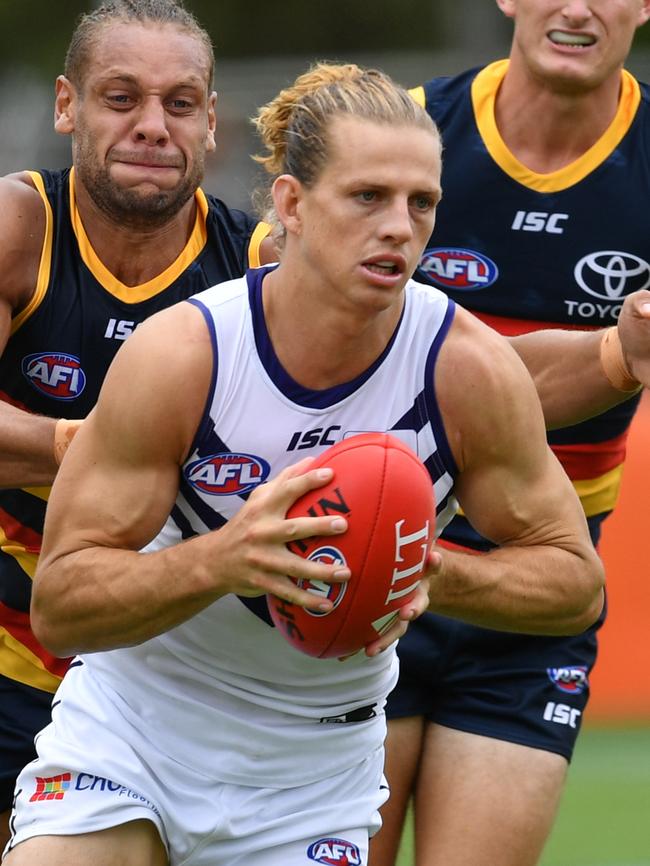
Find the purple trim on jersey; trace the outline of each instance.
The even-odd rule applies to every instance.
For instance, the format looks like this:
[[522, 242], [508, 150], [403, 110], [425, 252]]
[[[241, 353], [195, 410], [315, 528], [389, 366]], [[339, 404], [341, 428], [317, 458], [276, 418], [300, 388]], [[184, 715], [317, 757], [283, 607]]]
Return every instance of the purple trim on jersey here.
[[[224, 526], [227, 521], [214, 507], [205, 502], [189, 483], [181, 472], [179, 487], [179, 492], [186, 500], [192, 510], [203, 522], [210, 530], [218, 529]], [[178, 528], [182, 531], [182, 526]]]
[[197, 536], [198, 532], [194, 530], [187, 518], [176, 504], [172, 509], [170, 517], [181, 533], [183, 540]]
[[206, 323], [210, 337], [212, 349], [213, 364], [210, 384], [200, 423], [197, 428], [189, 451], [190, 455], [200, 448], [200, 443], [205, 440], [213, 429], [213, 423], [210, 414], [215, 392], [218, 370], [218, 347], [214, 322], [209, 311], [203, 303], [195, 298], [191, 298], [186, 301], [200, 310]]
[[321, 390], [312, 390], [297, 383], [283, 368], [272, 345], [265, 322], [262, 298], [262, 280], [273, 266], [250, 270], [246, 273], [249, 289], [249, 301], [252, 317], [254, 336], [259, 357], [267, 373], [278, 390], [294, 403], [307, 408], [325, 409], [337, 404], [358, 390], [374, 373], [381, 365], [384, 359], [389, 353], [398, 333], [403, 315], [403, 310], [397, 326], [385, 349], [372, 365], [355, 379], [345, 383]]
[[[442, 323], [429, 351], [425, 368], [425, 398], [428, 416], [433, 429], [437, 445], [437, 451], [425, 462], [434, 461], [439, 468], [450, 473], [454, 479], [458, 473], [458, 468], [449, 445], [444, 425], [435, 395], [434, 371], [439, 351], [447, 335], [454, 317], [456, 307], [455, 302], [449, 299], [448, 306]], [[438, 478], [440, 473], [433, 471], [428, 467], [433, 478]]]

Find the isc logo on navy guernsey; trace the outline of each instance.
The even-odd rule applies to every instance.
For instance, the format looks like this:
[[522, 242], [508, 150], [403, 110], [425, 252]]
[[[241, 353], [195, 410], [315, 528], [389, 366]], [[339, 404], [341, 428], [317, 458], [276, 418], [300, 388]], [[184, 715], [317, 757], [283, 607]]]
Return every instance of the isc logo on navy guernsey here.
[[47, 352], [27, 355], [22, 361], [21, 368], [23, 374], [31, 385], [42, 394], [57, 400], [68, 401], [76, 399], [84, 390], [86, 383], [86, 377], [79, 358], [68, 353]]
[[270, 472], [270, 466], [264, 459], [250, 454], [225, 452], [201, 458], [185, 467], [184, 474], [188, 482], [196, 489], [204, 493], [217, 496], [238, 495], [249, 492], [266, 480]]
[[431, 281], [435, 285], [442, 289], [452, 289], [462, 291], [474, 291], [486, 288], [494, 283], [499, 274], [496, 264], [486, 256], [475, 251], [457, 248], [432, 248], [424, 251], [420, 263], [419, 268]]
[[325, 864], [329, 866], [360, 866], [361, 862], [361, 856], [358, 846], [345, 840], [338, 838], [321, 838], [309, 846], [307, 850], [307, 856], [316, 863]]

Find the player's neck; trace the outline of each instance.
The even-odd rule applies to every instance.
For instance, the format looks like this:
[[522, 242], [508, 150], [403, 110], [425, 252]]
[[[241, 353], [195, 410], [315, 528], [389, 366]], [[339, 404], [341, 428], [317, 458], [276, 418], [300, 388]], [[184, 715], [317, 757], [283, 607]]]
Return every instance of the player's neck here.
[[128, 287], [139, 286], [159, 276], [176, 260], [186, 246], [194, 226], [196, 211], [195, 199], [190, 200], [173, 219], [164, 225], [147, 230], [138, 230], [118, 224], [100, 211], [92, 201], [82, 185], [77, 182], [75, 189], [77, 210], [89, 242], [95, 254], [112, 276]]
[[540, 174], [545, 174], [562, 169], [579, 158], [600, 139], [614, 119], [618, 106], [620, 91], [620, 77], [616, 75], [609, 78], [598, 89], [572, 93], [546, 86], [518, 64], [511, 63], [497, 95], [495, 106], [495, 120], [501, 137], [512, 154], [529, 169]]
[[[311, 293], [307, 287], [309, 281], [301, 277], [294, 280], [289, 268], [282, 267], [265, 277], [263, 293], [265, 322], [275, 352], [285, 371], [302, 386], [315, 390], [321, 390], [351, 381], [363, 373], [379, 358], [393, 335], [401, 314], [403, 297], [399, 298], [394, 307], [374, 314], [360, 313], [357, 317], [354, 310], [333, 302], [331, 292]], [[327, 300], [320, 304], [321, 296]]]

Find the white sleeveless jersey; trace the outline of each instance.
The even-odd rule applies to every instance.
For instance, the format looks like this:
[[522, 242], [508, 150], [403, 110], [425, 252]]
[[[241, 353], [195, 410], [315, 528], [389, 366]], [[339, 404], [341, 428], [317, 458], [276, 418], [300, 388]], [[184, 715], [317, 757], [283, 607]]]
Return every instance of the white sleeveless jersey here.
[[[397, 678], [397, 658], [393, 647], [372, 660], [361, 653], [345, 661], [313, 659], [292, 648], [272, 625], [264, 598], [244, 599], [229, 594], [171, 631], [135, 647], [83, 656], [87, 671], [118, 705], [119, 715], [146, 729], [152, 742], [181, 764], [230, 783], [285, 787], [326, 777], [357, 763], [382, 744], [385, 733], [383, 705]], [[409, 282], [403, 315], [389, 346], [371, 368], [352, 382], [323, 391], [306, 390], [284, 372], [270, 343], [263, 316], [261, 285], [266, 269], [257, 269], [241, 279], [212, 288], [190, 300], [202, 310], [214, 342], [214, 373], [206, 407], [190, 456], [183, 467], [179, 495], [165, 527], [144, 553], [223, 526], [242, 506], [253, 489], [302, 457], [316, 455], [344, 437], [367, 431], [391, 431], [414, 449], [428, 468], [435, 490], [439, 532], [456, 508], [451, 492], [456, 469], [442, 427], [433, 387], [436, 358], [453, 317], [453, 303], [437, 290]]]

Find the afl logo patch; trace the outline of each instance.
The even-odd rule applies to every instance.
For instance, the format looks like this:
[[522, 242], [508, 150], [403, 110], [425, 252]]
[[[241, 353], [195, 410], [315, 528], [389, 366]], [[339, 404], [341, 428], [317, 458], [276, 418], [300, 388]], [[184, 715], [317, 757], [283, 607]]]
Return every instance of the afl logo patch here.
[[[328, 611], [317, 611], [305, 608], [307, 614], [317, 617], [327, 616], [339, 605], [345, 593], [347, 584], [330, 584], [319, 581], [300, 579], [295, 582], [300, 588], [318, 596], [323, 600], [330, 600], [334, 606]], [[346, 566], [346, 561], [341, 551], [332, 546], [324, 546], [315, 550], [307, 557], [309, 561], [323, 562], [329, 565], [339, 565]]]
[[548, 668], [547, 673], [551, 682], [560, 690], [566, 693], [573, 694], [580, 694], [585, 691], [589, 684], [588, 679], [588, 671], [587, 666], [571, 666], [569, 667]]
[[184, 473], [187, 480], [193, 487], [202, 492], [211, 495], [239, 495], [250, 491], [265, 481], [270, 472], [270, 465], [263, 459], [249, 454], [222, 453], [209, 456], [193, 462], [185, 468]]
[[42, 394], [57, 400], [68, 401], [76, 399], [84, 390], [86, 383], [86, 377], [78, 357], [64, 353], [48, 352], [29, 355], [22, 359], [21, 369], [23, 374], [33, 387]]
[[474, 291], [486, 288], [495, 282], [499, 273], [496, 264], [487, 257], [474, 251], [454, 248], [434, 248], [425, 250], [420, 262], [419, 268], [433, 284], [442, 289], [452, 289], [462, 291]]
[[358, 866], [362, 863], [360, 851], [357, 845], [346, 840], [338, 838], [322, 838], [310, 845], [307, 851], [307, 856], [311, 860], [321, 864], [328, 864], [328, 866]]

